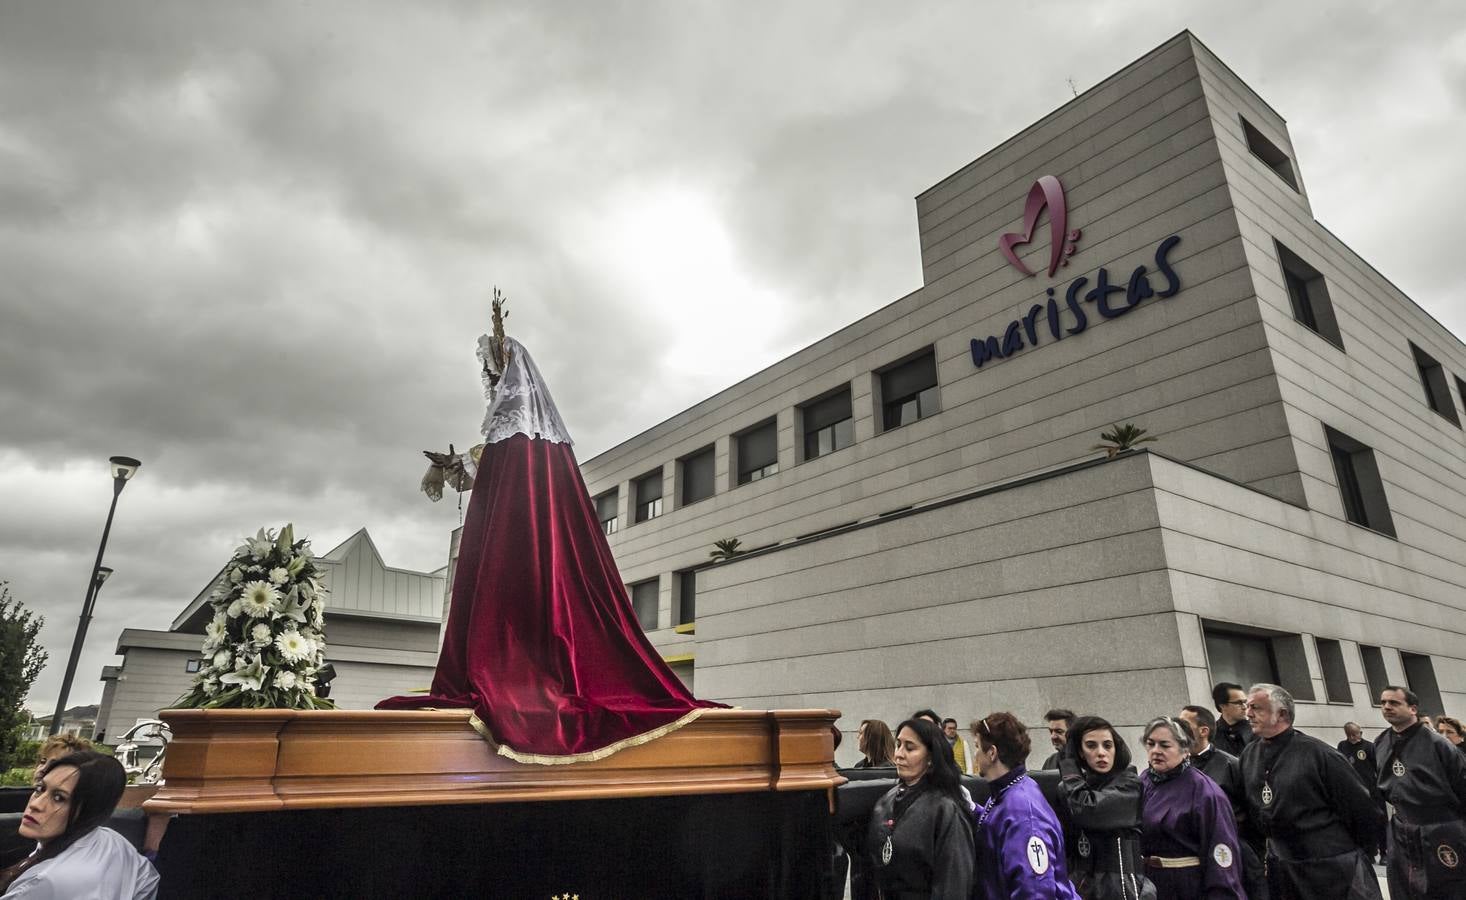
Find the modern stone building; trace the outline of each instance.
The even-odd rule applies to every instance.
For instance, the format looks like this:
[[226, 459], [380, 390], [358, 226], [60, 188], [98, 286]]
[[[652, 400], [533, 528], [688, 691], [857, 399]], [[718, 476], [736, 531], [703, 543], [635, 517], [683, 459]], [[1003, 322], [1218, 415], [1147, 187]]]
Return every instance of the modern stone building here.
[[[1101, 714], [1128, 728], [1208, 697], [1213, 681], [1280, 681], [1300, 698], [1299, 724], [1333, 739], [1346, 719], [1382, 726], [1372, 702], [1383, 682], [1409, 682], [1427, 710], [1466, 714], [1466, 440], [1460, 421], [1466, 346], [1315, 220], [1285, 120], [1190, 33], [1182, 33], [916, 197], [924, 280], [915, 291], [582, 465], [643, 625], [701, 696], [750, 707], [838, 707], [849, 732], [866, 716], [898, 721], [924, 705], [961, 719], [1009, 708], [1034, 726], [1052, 705]], [[1108, 461], [1092, 447], [1112, 423], [1135, 423], [1160, 440]], [[752, 552], [709, 566], [713, 542], [730, 537]]]
[[[370, 709], [381, 698], [429, 688], [436, 663], [441, 616], [446, 588], [447, 568], [427, 574], [386, 566], [365, 528], [315, 561], [327, 590], [325, 616], [327, 659], [337, 672], [329, 697], [344, 709]], [[223, 576], [222, 570], [186, 606], [167, 631], [125, 628], [118, 639], [117, 652], [123, 656], [122, 664], [103, 668], [104, 693], [97, 716], [97, 731], [112, 743], [140, 719], [150, 719], [185, 692], [198, 668], [205, 626], [211, 618], [208, 597]]]

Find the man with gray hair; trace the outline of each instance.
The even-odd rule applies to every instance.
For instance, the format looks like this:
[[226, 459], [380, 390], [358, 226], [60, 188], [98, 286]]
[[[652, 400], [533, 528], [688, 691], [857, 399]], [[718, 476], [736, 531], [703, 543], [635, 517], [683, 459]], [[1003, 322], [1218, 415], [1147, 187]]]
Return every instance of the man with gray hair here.
[[1241, 760], [1249, 816], [1267, 839], [1266, 871], [1271, 900], [1307, 900], [1336, 897], [1357, 900], [1380, 897], [1378, 881], [1364, 852], [1378, 830], [1378, 814], [1369, 794], [1344, 757], [1318, 739], [1295, 730], [1294, 697], [1280, 686], [1265, 683], [1252, 685], [1247, 694], [1247, 720], [1258, 739], [1244, 749]]

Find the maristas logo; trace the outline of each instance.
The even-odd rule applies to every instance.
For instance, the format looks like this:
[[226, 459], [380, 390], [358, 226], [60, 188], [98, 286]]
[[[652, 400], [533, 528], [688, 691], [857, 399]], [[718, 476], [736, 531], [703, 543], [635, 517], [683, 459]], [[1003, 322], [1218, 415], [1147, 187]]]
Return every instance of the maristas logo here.
[[999, 248], [1010, 264], [1029, 277], [1036, 274], [1023, 263], [1013, 248], [1031, 242], [1041, 213], [1048, 209], [1051, 250], [1048, 273], [1051, 278], [1061, 265], [1067, 265], [1068, 257], [1075, 254], [1081, 230], [1066, 231], [1068, 214], [1063, 185], [1056, 176], [1043, 175], [1033, 184], [1028, 195], [1024, 215], [1024, 231], [1005, 233], [1000, 237]]
[[[1010, 356], [1041, 341], [1045, 329], [1054, 342], [1085, 331], [1093, 311], [1106, 320], [1123, 316], [1151, 297], [1168, 298], [1181, 291], [1181, 281], [1168, 257], [1181, 238], [1174, 234], [1160, 241], [1153, 253], [1155, 272], [1165, 279], [1165, 286], [1157, 291], [1150, 282], [1151, 271], [1144, 265], [1135, 266], [1124, 281], [1112, 281], [1110, 270], [1102, 266], [1094, 275], [1074, 278], [1062, 291], [1054, 286], [1044, 288], [1044, 302], [1032, 304], [1025, 315], [1008, 323], [1001, 333], [970, 340], [971, 356], [975, 367]], [[1045, 175], [1038, 178], [1029, 191], [1025, 207], [1022, 232], [1003, 233], [999, 239], [999, 248], [1009, 264], [1030, 277], [1038, 274], [1027, 267], [1014, 249], [1032, 242], [1040, 216], [1047, 209], [1049, 221], [1050, 251], [1048, 274], [1051, 279], [1075, 252], [1081, 233], [1078, 229], [1068, 230], [1068, 213], [1063, 186], [1056, 176]]]

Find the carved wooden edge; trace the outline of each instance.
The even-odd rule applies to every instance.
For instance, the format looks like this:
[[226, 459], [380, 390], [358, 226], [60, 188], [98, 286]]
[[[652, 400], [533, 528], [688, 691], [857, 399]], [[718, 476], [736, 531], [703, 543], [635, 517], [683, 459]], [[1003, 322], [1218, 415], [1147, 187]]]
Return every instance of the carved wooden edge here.
[[763, 711], [711, 709], [677, 731], [598, 761], [546, 766], [519, 763], [502, 756], [469, 725], [468, 710], [395, 711], [167, 710], [160, 715], [172, 730], [161, 785], [143, 805], [148, 814], [252, 812], [268, 810], [452, 804], [821, 790], [833, 801], [833, 789], [846, 780], [834, 770], [832, 725], [841, 713], [828, 709]]

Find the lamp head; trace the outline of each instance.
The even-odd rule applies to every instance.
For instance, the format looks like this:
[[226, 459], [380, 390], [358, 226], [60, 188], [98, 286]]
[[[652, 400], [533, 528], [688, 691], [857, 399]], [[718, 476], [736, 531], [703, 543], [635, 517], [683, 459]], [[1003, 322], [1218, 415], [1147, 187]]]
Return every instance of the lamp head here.
[[141, 464], [137, 459], [124, 456], [114, 456], [109, 459], [112, 477], [121, 482], [126, 482], [134, 475]]
[[104, 566], [97, 568], [95, 582], [98, 588], [105, 582], [114, 571], [112, 568]]

